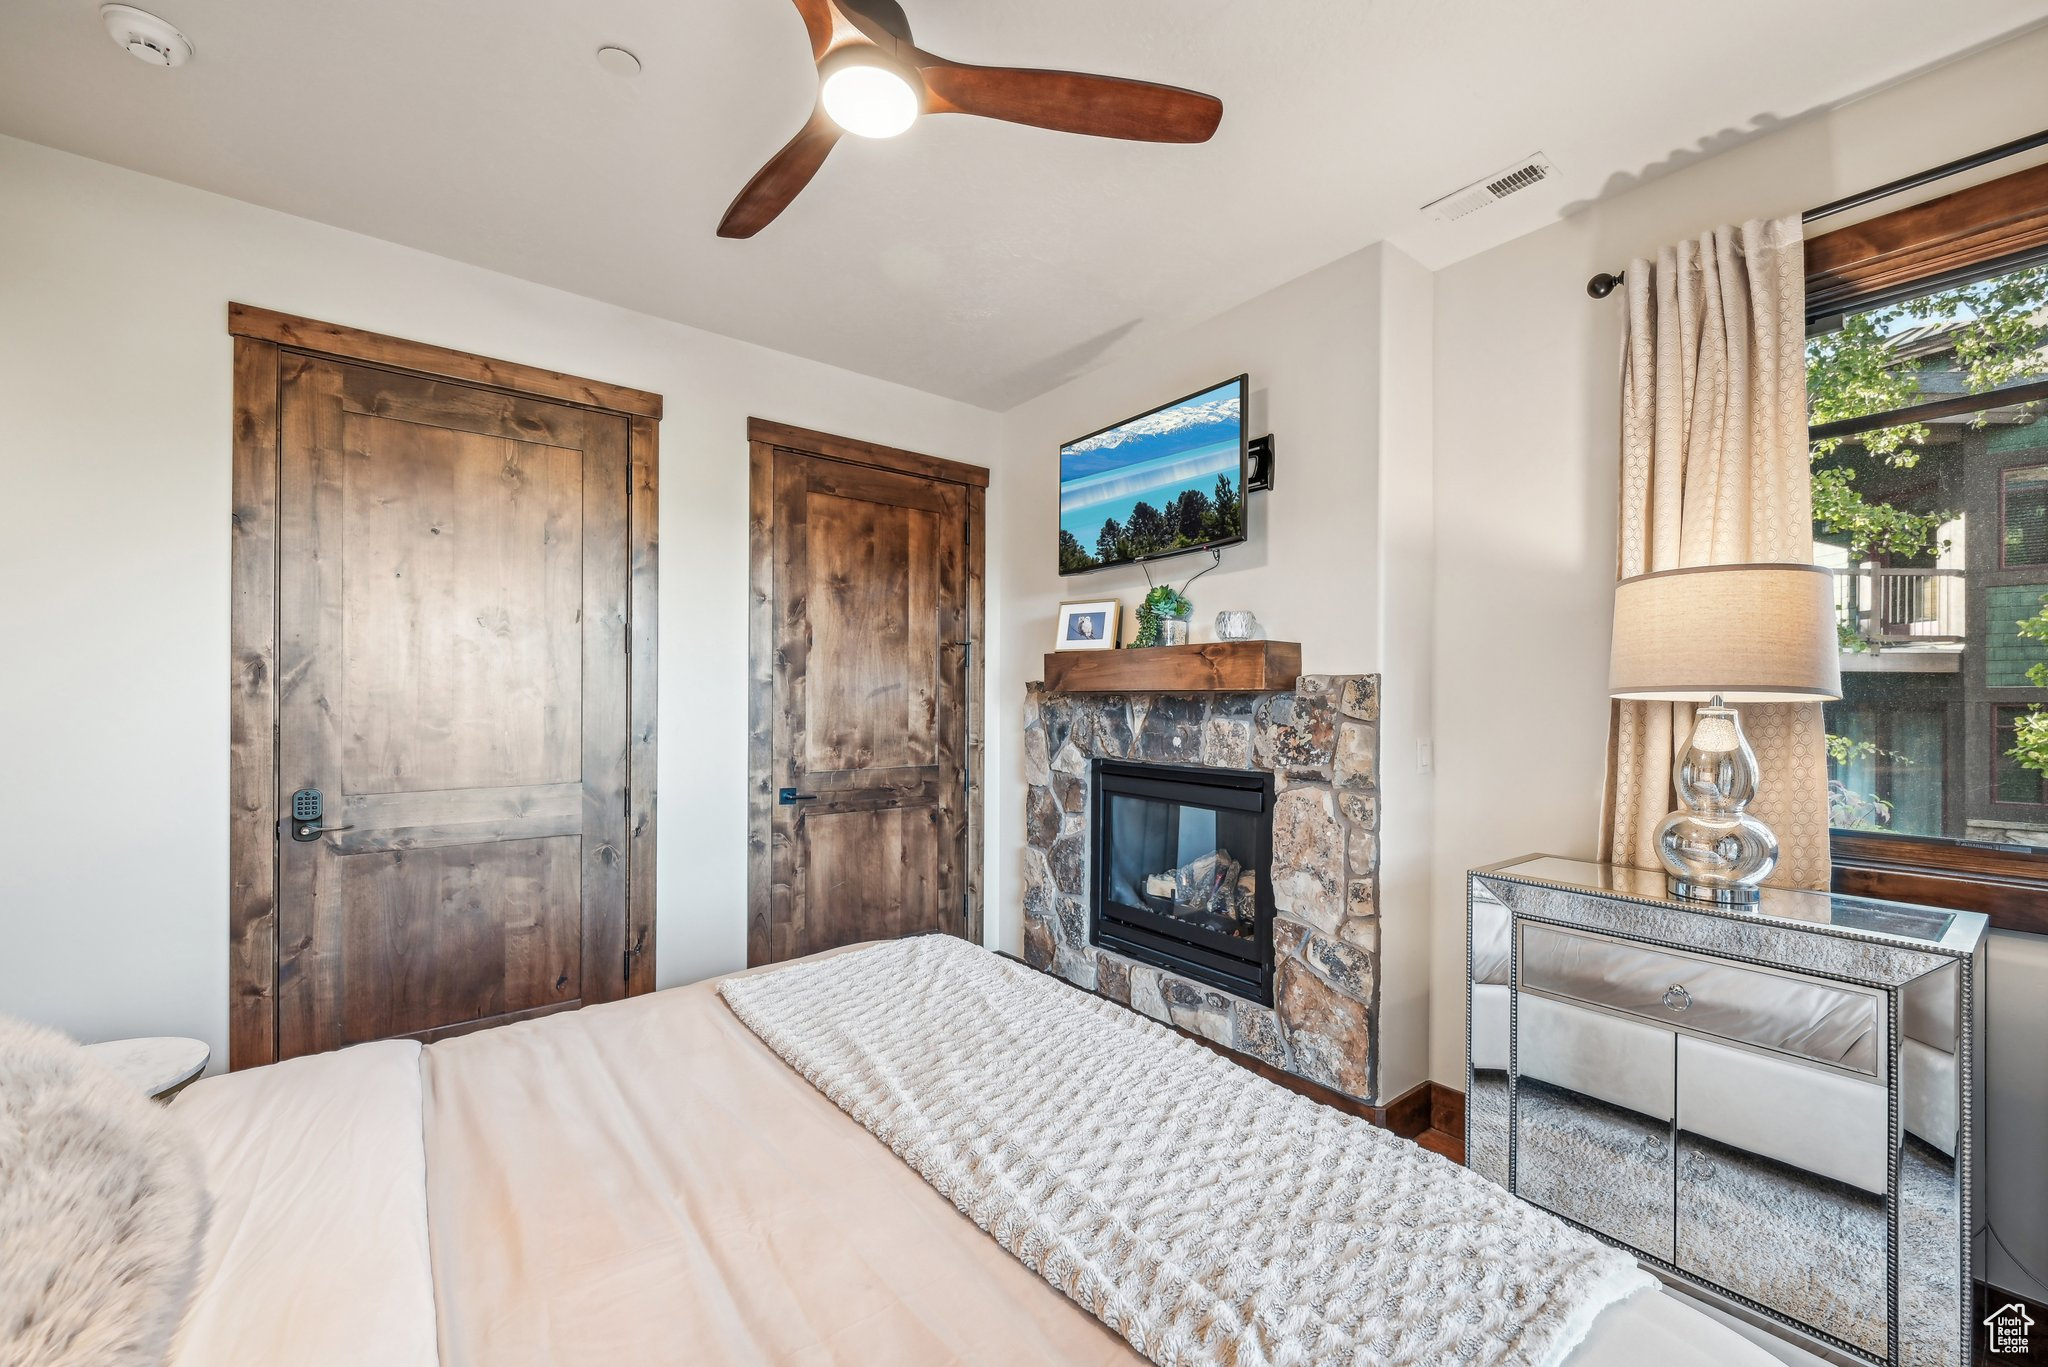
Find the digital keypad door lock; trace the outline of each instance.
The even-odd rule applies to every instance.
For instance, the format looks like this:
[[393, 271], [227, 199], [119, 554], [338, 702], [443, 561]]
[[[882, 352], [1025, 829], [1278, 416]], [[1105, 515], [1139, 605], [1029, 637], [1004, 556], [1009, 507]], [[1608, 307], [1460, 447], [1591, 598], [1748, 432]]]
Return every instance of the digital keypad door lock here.
[[292, 838], [301, 843], [315, 842], [325, 833], [350, 829], [351, 826], [324, 826], [324, 800], [320, 790], [307, 787], [294, 793], [290, 800], [290, 810], [287, 822]]

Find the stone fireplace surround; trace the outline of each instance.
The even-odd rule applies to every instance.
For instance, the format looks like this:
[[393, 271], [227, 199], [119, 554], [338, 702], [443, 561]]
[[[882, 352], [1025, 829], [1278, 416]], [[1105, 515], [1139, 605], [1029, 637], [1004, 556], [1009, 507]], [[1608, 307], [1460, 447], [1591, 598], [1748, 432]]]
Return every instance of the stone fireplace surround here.
[[[1303, 675], [1293, 691], [1261, 694], [1058, 693], [1028, 684], [1024, 750], [1027, 784], [1023, 946], [1027, 962], [1152, 1016], [1365, 1102], [1378, 1104], [1377, 1053], [1379, 941], [1377, 880], [1379, 675]], [[1272, 868], [1266, 871], [1275, 901], [1273, 1008], [1095, 947], [1088, 941], [1089, 769], [1095, 758], [1273, 772], [1275, 779]]]

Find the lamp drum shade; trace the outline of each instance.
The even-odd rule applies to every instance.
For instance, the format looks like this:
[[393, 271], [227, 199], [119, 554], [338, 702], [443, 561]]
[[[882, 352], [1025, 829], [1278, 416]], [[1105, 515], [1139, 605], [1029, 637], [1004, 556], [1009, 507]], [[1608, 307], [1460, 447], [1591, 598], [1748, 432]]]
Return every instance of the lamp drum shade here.
[[1610, 676], [1610, 696], [1633, 700], [1705, 701], [1717, 696], [1732, 704], [1837, 699], [1841, 696], [1839, 650], [1833, 574], [1821, 566], [1787, 563], [1708, 566], [1655, 572], [1620, 581], [1616, 589]]

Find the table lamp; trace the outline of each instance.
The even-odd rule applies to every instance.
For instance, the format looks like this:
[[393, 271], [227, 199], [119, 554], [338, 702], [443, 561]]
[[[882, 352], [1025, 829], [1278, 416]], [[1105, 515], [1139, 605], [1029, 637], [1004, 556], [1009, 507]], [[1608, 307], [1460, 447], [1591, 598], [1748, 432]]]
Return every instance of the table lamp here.
[[1839, 699], [1840, 681], [1833, 575], [1822, 566], [1789, 564], [1718, 565], [1655, 572], [1623, 580], [1616, 587], [1609, 693], [1616, 699], [1701, 702], [1691, 736], [1672, 770], [1681, 805], [1656, 828], [1657, 849], [1673, 893], [1693, 900], [1752, 905], [1779, 858], [1778, 840], [1768, 827], [1745, 811], [1760, 781], [1756, 759], [1732, 703], [1786, 702]]

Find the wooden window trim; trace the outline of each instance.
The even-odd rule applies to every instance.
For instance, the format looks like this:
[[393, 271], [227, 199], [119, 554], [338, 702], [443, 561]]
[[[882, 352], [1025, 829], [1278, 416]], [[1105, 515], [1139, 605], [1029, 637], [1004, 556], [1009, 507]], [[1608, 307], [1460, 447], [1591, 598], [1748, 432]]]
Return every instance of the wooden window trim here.
[[1947, 279], [1985, 273], [2030, 254], [2048, 249], [2048, 164], [2043, 164], [1810, 238], [1805, 246], [1806, 314], [1812, 320], [1868, 305], [1887, 296], [1919, 291]]
[[[1931, 199], [1808, 239], [1805, 251], [1807, 318], [1822, 318], [2004, 269], [2048, 250], [2048, 163]], [[1834, 889], [1841, 893], [1983, 912], [1997, 929], [2048, 935], [2048, 859], [2018, 847], [1837, 830], [1831, 838]]]
[[658, 623], [658, 443], [662, 396], [531, 367], [230, 303], [228, 321], [233, 340], [233, 429], [231, 459], [230, 881], [229, 886], [229, 1067], [234, 1070], [277, 1061], [277, 826], [280, 805], [276, 788], [277, 518], [281, 354], [299, 352], [618, 413], [628, 420], [629, 501], [628, 668], [628, 818], [627, 995], [642, 995], [655, 987]]
[[1840, 893], [1985, 913], [1995, 929], [2048, 935], [2048, 886], [2040, 876], [2040, 856], [1989, 844], [1948, 844], [1905, 837], [1836, 832], [1831, 841], [1834, 861], [1833, 888]]

